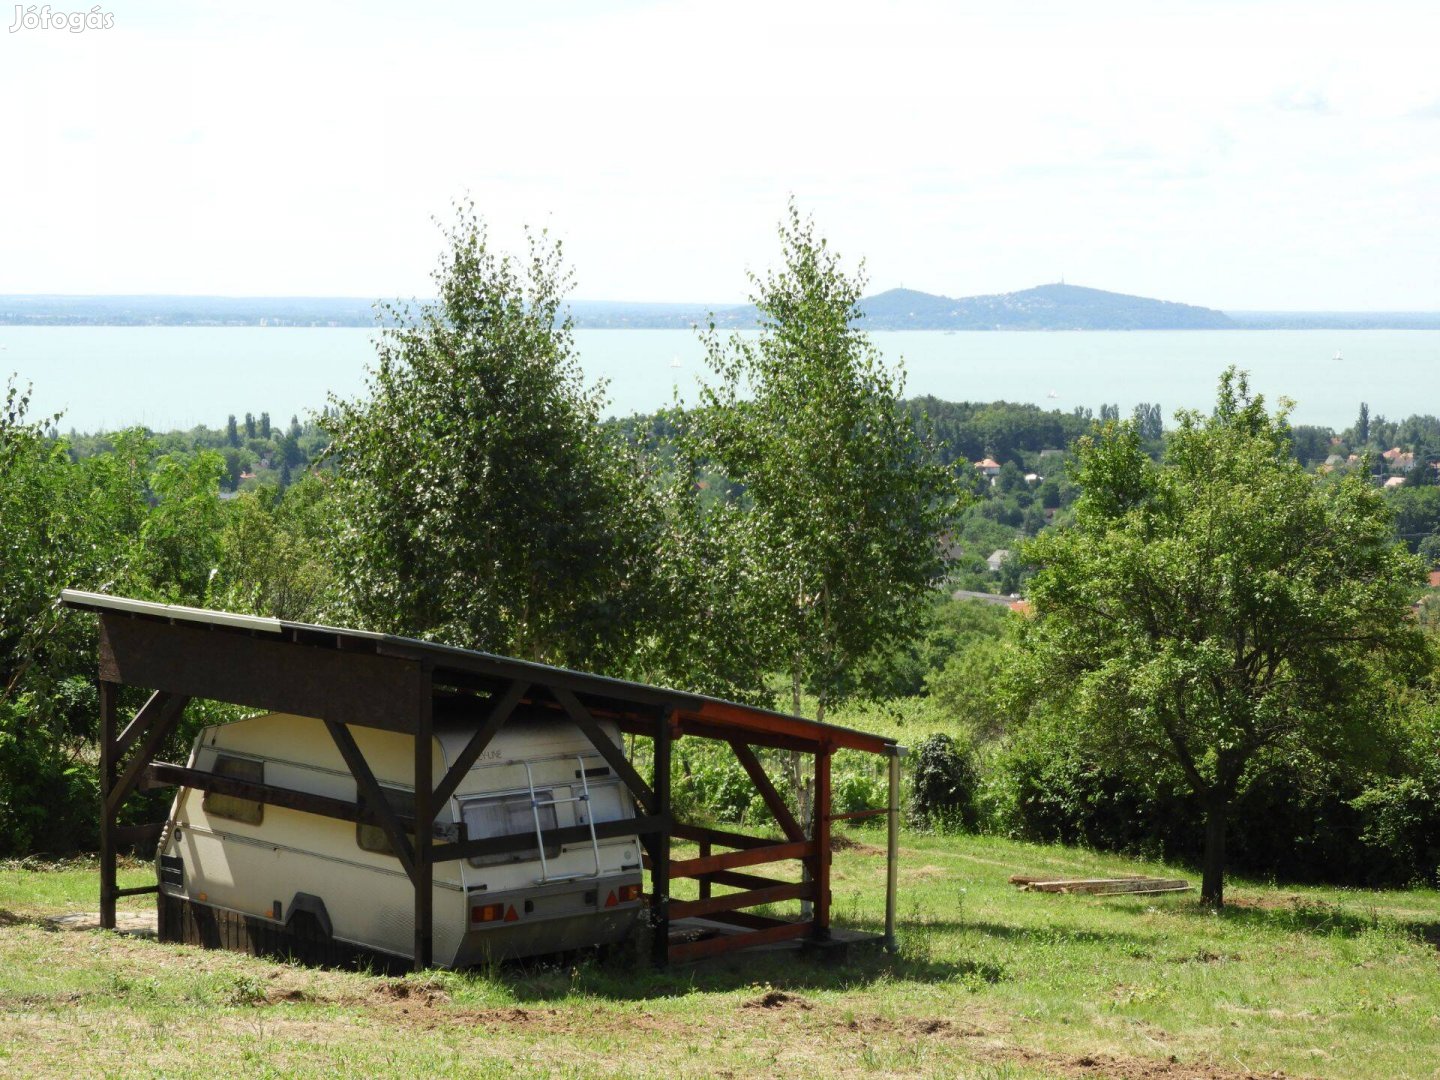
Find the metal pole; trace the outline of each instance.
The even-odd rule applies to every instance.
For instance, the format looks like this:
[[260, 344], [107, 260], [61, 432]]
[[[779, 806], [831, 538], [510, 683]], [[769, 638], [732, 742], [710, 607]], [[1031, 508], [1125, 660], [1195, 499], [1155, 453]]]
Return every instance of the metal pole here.
[[884, 947], [893, 953], [897, 949], [896, 922], [900, 812], [900, 761], [905, 752], [903, 747], [897, 746], [889, 761], [889, 788], [885, 930]]
[[830, 938], [830, 854], [832, 800], [831, 793], [831, 752], [828, 745], [820, 745], [815, 754], [815, 772], [813, 810], [814, 818], [812, 837], [815, 847], [814, 897], [812, 911], [814, 939], [822, 941]]

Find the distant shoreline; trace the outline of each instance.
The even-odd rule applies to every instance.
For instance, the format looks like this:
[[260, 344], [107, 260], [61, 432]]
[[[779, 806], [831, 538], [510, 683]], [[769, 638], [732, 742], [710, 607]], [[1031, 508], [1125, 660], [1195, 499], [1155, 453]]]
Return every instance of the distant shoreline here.
[[[1220, 310], [1057, 283], [1011, 293], [955, 298], [906, 289], [892, 289], [861, 299], [862, 327], [873, 331], [1020, 332], [1223, 330], [1440, 330], [1440, 311], [1330, 311]], [[0, 296], [0, 327], [124, 327], [374, 329], [387, 325], [377, 320], [377, 302], [361, 297], [268, 297], [14, 294]], [[721, 331], [757, 329], [757, 313], [752, 306], [736, 303], [596, 301], [571, 300], [567, 308], [576, 330], [686, 330], [712, 326]], [[424, 298], [397, 303], [427, 304]]]

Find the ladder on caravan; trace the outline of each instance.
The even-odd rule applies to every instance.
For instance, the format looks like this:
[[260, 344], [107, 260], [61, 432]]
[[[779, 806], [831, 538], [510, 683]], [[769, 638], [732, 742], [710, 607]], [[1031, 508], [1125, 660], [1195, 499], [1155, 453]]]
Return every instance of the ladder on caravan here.
[[[581, 793], [564, 798], [539, 799], [535, 786], [531, 766], [528, 760], [524, 762], [541, 868], [541, 876], [535, 882], [541, 885], [551, 883], [596, 878], [601, 877], [601, 870], [598, 839], [595, 828], [595, 816], [590, 810], [590, 793], [583, 756], [576, 754], [577, 773], [581, 781]], [[551, 876], [548, 866], [539, 812], [541, 808], [558, 806], [562, 804], [583, 804], [584, 816], [589, 828], [594, 865], [594, 872], [581, 872]]]

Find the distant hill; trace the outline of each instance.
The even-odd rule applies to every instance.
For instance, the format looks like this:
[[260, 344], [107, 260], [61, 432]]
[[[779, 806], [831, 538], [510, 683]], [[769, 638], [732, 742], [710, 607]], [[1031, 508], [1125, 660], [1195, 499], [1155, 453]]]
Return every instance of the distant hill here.
[[1157, 300], [1066, 284], [1049, 284], [1017, 292], [955, 299], [904, 289], [889, 290], [861, 301], [869, 329], [1040, 330], [1107, 330], [1230, 329], [1237, 325], [1221, 311], [1191, 305]]

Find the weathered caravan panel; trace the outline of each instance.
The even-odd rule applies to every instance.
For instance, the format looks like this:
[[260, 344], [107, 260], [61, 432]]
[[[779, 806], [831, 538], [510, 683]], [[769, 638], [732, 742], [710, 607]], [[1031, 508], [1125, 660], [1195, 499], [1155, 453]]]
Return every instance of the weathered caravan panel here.
[[[414, 935], [413, 886], [382, 829], [208, 791], [179, 789], [157, 854], [162, 906], [184, 900], [192, 911], [203, 907], [278, 935], [297, 934], [409, 959]], [[433, 870], [434, 963], [451, 967], [614, 942], [626, 937], [641, 913], [641, 858], [637, 837], [623, 835], [446, 861]], [[575, 726], [559, 717], [516, 717], [500, 731], [445, 804], [436, 808], [436, 841], [519, 835], [634, 818], [634, 800], [595, 748]], [[192, 769], [354, 802], [358, 786], [322, 720], [272, 712], [201, 731], [187, 765]], [[413, 797], [414, 757], [410, 735], [356, 726], [349, 730], [393, 808], [403, 816]], [[469, 726], [440, 724], [432, 741], [432, 775], [444, 775], [473, 733]], [[184, 938], [185, 920], [172, 914], [162, 929], [167, 937]], [[603, 724], [607, 737], [620, 743], [613, 725]]]

